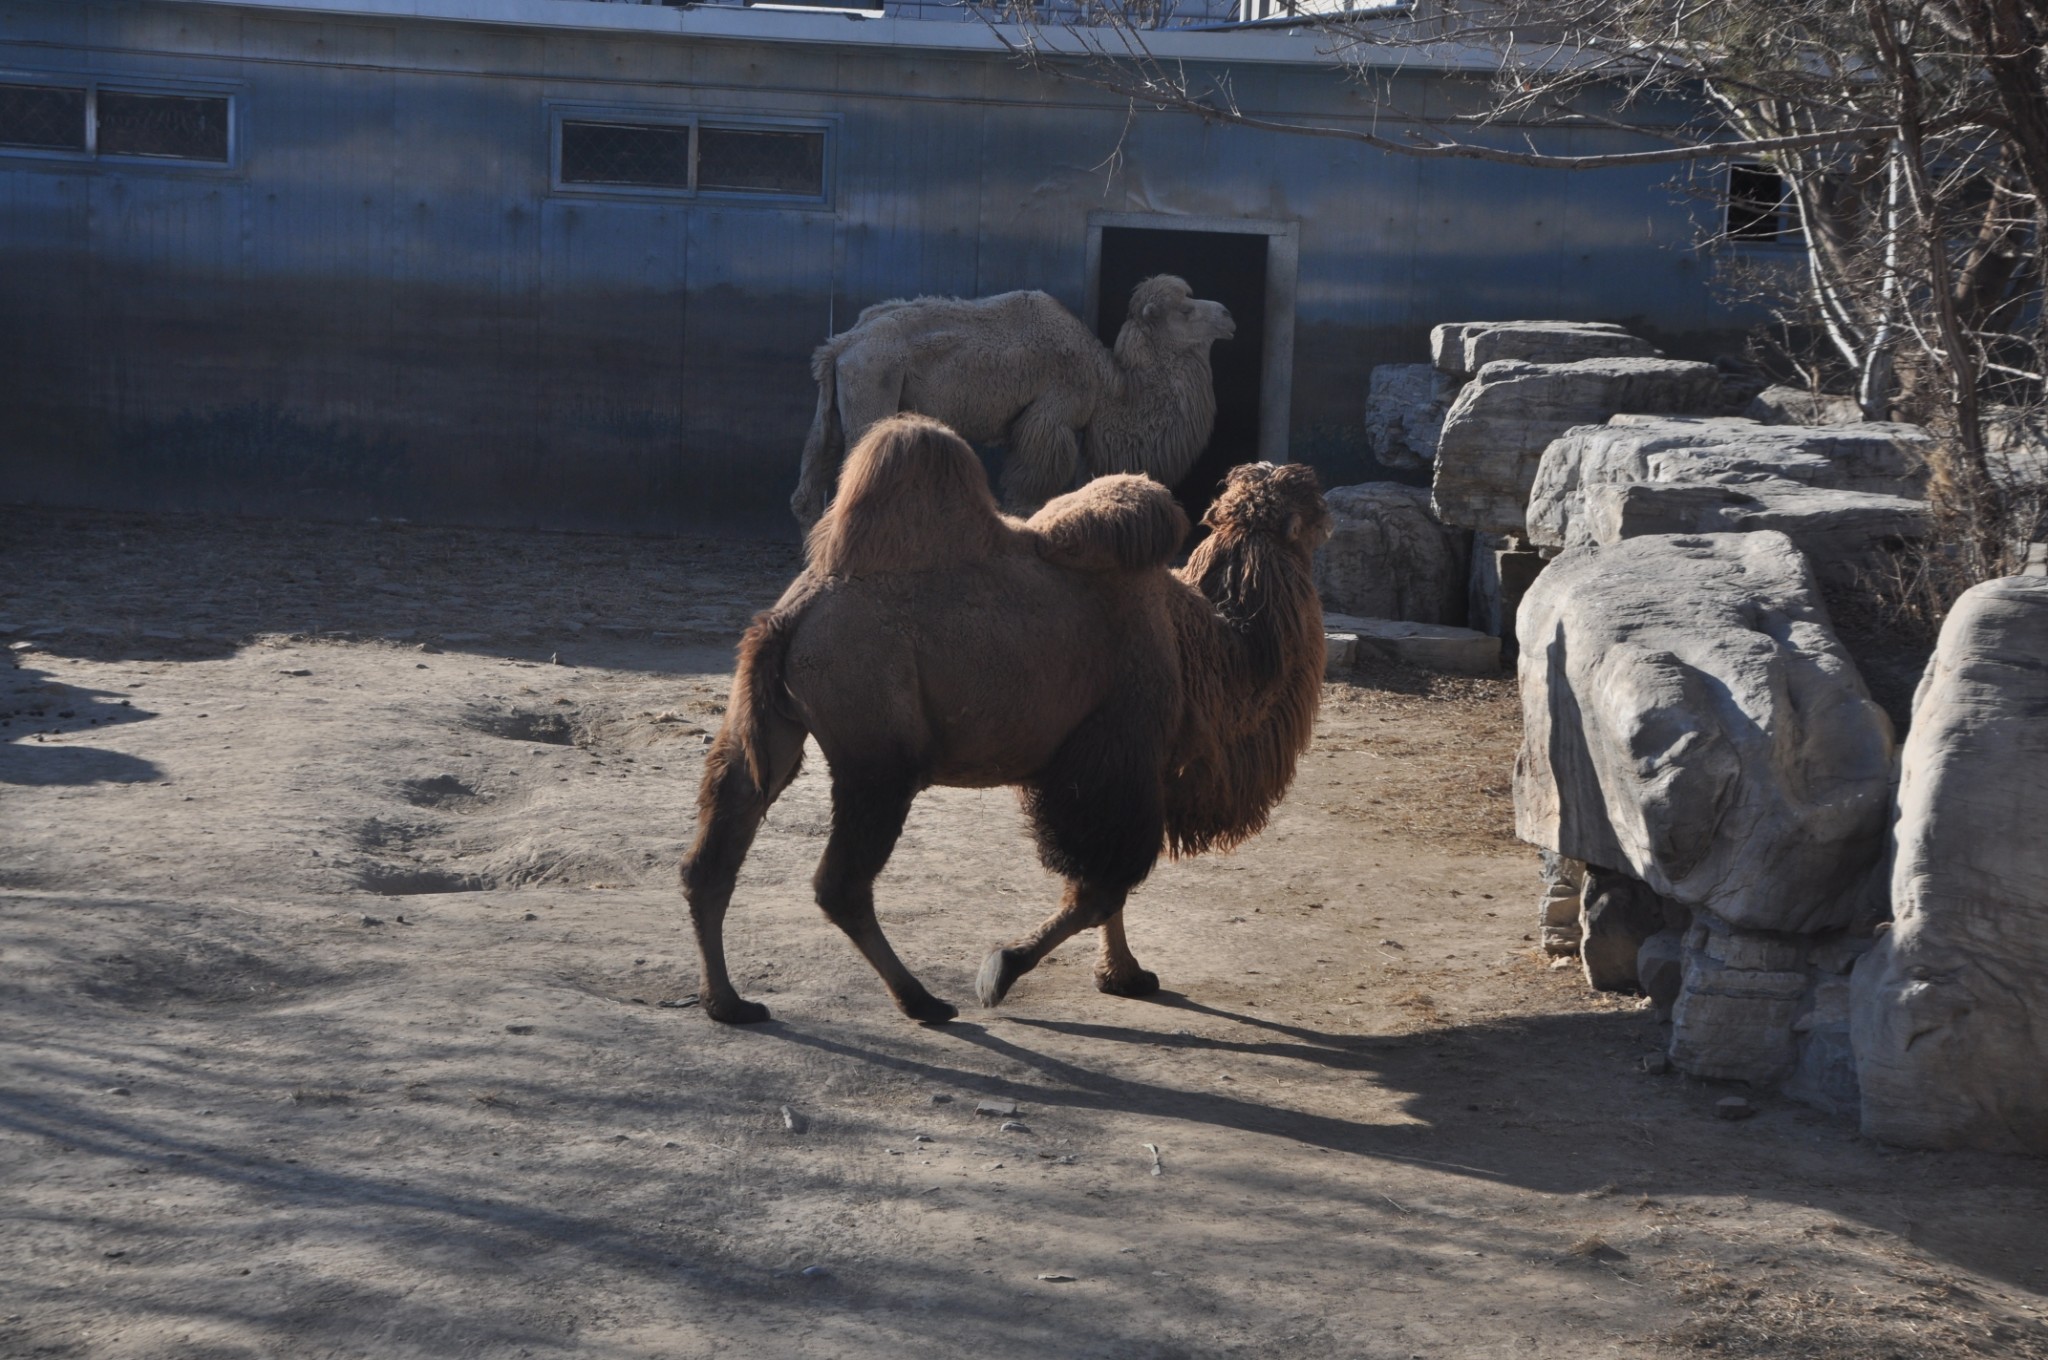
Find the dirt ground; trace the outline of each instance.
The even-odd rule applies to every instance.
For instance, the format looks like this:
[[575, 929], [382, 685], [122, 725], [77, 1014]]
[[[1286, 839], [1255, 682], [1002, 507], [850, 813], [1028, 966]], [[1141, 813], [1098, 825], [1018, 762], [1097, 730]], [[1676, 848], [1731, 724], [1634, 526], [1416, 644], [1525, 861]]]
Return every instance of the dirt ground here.
[[[791, 546], [12, 511], [0, 517], [0, 865], [0, 1355], [106, 1357], [1295, 1357], [2048, 1357], [2048, 1165], [2020, 1159], [1896, 1152], [1774, 1097], [1743, 1123], [1714, 1118], [1725, 1088], [1640, 1071], [1660, 1024], [1633, 999], [1597, 996], [1535, 951], [1536, 856], [1509, 838], [1508, 778], [1518, 718], [1510, 684], [1387, 675], [1328, 689], [1317, 743], [1270, 831], [1236, 854], [1162, 866], [1130, 907], [1132, 944], [1169, 990], [1141, 1003], [1092, 990], [1089, 941], [1074, 941], [997, 1009], [930, 1031], [907, 1022], [807, 896], [827, 817], [818, 761], [775, 809], [744, 875], [728, 933], [737, 981], [776, 1016], [752, 1029], [714, 1027], [692, 1008], [696, 972], [674, 878], [735, 634], [795, 567]], [[897, 948], [937, 993], [964, 1003], [979, 959], [1053, 906], [1008, 793], [936, 791], [921, 800], [878, 894]]]

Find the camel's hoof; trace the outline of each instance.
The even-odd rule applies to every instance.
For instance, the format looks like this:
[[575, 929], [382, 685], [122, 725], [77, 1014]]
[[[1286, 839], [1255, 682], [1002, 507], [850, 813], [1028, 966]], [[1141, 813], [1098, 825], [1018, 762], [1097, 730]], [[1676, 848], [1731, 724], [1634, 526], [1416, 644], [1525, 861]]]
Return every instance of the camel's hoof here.
[[1097, 972], [1096, 977], [1097, 989], [1106, 994], [1129, 998], [1138, 998], [1152, 995], [1159, 991], [1160, 984], [1156, 973], [1140, 968], [1123, 973]]
[[957, 1008], [942, 1000], [927, 994], [920, 998], [905, 1002], [899, 1002], [900, 1007], [908, 1017], [924, 1025], [942, 1025], [954, 1019], [959, 1015]]
[[979, 1001], [985, 1007], [993, 1007], [999, 1004], [1024, 970], [1018, 966], [1019, 951], [996, 949], [988, 955], [977, 976], [976, 989]]
[[770, 1018], [770, 1011], [765, 1005], [735, 997], [728, 1000], [707, 1000], [702, 1003], [703, 1013], [716, 1022], [735, 1025], [762, 1023]]

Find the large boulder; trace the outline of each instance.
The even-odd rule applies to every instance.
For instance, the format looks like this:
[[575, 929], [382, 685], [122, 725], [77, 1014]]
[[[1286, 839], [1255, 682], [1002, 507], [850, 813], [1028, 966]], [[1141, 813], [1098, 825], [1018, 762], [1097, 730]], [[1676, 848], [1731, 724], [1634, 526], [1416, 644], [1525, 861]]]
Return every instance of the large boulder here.
[[1450, 323], [1432, 328], [1431, 342], [1433, 366], [1441, 372], [1461, 380], [1479, 372], [1486, 363], [1503, 360], [1542, 363], [1560, 363], [1608, 357], [1659, 357], [1659, 350], [1613, 323], [1538, 320]]
[[1664, 359], [1620, 357], [1551, 364], [1489, 362], [1462, 390], [1448, 413], [1439, 442], [1433, 489], [1437, 516], [1446, 523], [1491, 533], [1526, 535], [1526, 507], [1540, 461], [1548, 445], [1574, 426], [1601, 422], [1617, 412], [1698, 413], [1715, 411], [1720, 401], [1720, 375], [1713, 365]]
[[1432, 465], [1443, 421], [1459, 385], [1456, 380], [1427, 364], [1381, 364], [1370, 372], [1364, 423], [1368, 447], [1375, 460], [1385, 467], [1407, 470], [1420, 469]]
[[1783, 532], [1808, 556], [1822, 580], [1849, 587], [1884, 574], [1884, 565], [1902, 544], [1922, 538], [1930, 526], [1926, 503], [1901, 497], [1814, 487], [1780, 478], [1739, 485], [1643, 482], [1597, 486], [1589, 490], [1568, 542], [1609, 543], [1645, 535], [1755, 532], [1768, 529]]
[[1518, 835], [1535, 845], [1639, 878], [1656, 892], [1741, 930], [1808, 933], [1850, 925], [1866, 902], [1868, 867], [1884, 856], [1893, 732], [1829, 626], [1813, 573], [1791, 541], [1779, 532], [1653, 537], [1565, 551], [1535, 580], [1517, 617], [1525, 733], [1514, 777]]
[[1654, 534], [1783, 531], [1806, 553], [1824, 578], [1845, 586], [1880, 568], [1901, 543], [1924, 536], [1929, 512], [1919, 499], [1933, 440], [1910, 424], [1872, 424], [1816, 428], [1767, 426], [1740, 417], [1696, 418], [1618, 415], [1605, 425], [1573, 428], [1545, 449], [1531, 492], [1527, 524], [1532, 542], [1551, 547], [1580, 546]]
[[1431, 512], [1428, 491], [1392, 481], [1333, 488], [1325, 497], [1332, 519], [1331, 537], [1315, 554], [1317, 590], [1326, 609], [1346, 615], [1456, 626], [1465, 625], [1471, 543], [1470, 532], [1445, 526]]
[[1892, 891], [1894, 926], [1855, 967], [1851, 1023], [1865, 1133], [1888, 1142], [1927, 1147], [1974, 1146], [2048, 1153], [2048, 837], [2041, 832], [2048, 815], [2048, 577], [2010, 577], [1976, 586], [1961, 597], [1948, 616], [1918, 694], [1901, 764]]
[[1742, 487], [1785, 481], [1816, 488], [1908, 498], [1921, 496], [1935, 441], [1920, 427], [1892, 422], [1825, 427], [1768, 426], [1741, 417], [1681, 417], [1622, 414], [1605, 423], [1569, 429], [1543, 451], [1526, 513], [1529, 539], [1540, 546], [1571, 546], [1573, 525], [1588, 491], [1595, 486], [1640, 483], [1710, 484]]

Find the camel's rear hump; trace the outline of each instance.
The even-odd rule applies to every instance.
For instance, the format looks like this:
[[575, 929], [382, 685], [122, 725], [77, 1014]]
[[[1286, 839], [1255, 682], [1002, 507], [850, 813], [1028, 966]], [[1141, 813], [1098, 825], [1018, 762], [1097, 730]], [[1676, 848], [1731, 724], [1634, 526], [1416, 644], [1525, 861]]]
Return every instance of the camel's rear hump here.
[[836, 499], [808, 536], [807, 550], [812, 570], [829, 576], [942, 570], [985, 559], [1015, 539], [1017, 531], [1001, 515], [978, 457], [967, 443], [940, 422], [907, 412], [876, 423], [848, 455]]

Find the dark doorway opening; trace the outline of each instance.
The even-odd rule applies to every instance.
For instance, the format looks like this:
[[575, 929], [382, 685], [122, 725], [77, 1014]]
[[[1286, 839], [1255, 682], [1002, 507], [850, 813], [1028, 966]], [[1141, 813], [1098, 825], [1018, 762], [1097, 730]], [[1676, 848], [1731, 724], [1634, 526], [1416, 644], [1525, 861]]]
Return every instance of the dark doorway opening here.
[[1194, 521], [1206, 511], [1229, 467], [1259, 458], [1261, 402], [1264, 361], [1268, 237], [1264, 234], [1104, 227], [1101, 232], [1098, 281], [1098, 336], [1111, 345], [1127, 317], [1131, 290], [1145, 278], [1162, 273], [1183, 277], [1197, 297], [1224, 303], [1236, 324], [1235, 336], [1212, 346], [1211, 365], [1217, 404], [1216, 425], [1206, 449], [1174, 492]]

